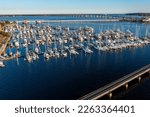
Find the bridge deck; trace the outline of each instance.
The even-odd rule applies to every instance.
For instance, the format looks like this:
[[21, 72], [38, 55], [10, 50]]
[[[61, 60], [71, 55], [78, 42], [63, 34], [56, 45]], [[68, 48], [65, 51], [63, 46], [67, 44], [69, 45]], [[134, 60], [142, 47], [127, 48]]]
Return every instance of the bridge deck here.
[[[89, 20], [85, 19], [86, 20], [39, 20], [43, 23], [54, 23], [67, 22], [112, 22], [121, 21], [118, 19], [93, 19]], [[19, 23], [20, 23], [24, 22], [21, 20], [19, 21], [15, 21]], [[29, 20], [29, 22], [35, 22], [35, 20]]]

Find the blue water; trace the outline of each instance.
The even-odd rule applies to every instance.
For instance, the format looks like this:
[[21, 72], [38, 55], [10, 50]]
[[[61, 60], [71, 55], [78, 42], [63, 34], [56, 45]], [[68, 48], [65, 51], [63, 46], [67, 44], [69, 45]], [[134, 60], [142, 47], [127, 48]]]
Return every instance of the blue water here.
[[69, 20], [67, 19], [72, 20], [82, 20], [89, 19], [87, 20], [98, 19], [105, 19], [109, 18], [110, 19], [114, 18], [127, 17], [141, 18], [141, 16], [132, 15], [118, 14], [109, 14], [111, 15], [103, 14], [94, 14], [96, 15], [92, 14], [88, 14], [90, 15], [61, 15], [63, 16], [55, 15], [50, 15], [36, 16], [37, 15], [33, 16], [27, 16], [29, 15], [23, 16], [0, 16], [0, 20], [16, 21], [16, 20], [18, 21], [27, 19], [30, 20]]
[[[143, 47], [137, 48], [124, 49], [120, 51], [114, 51], [104, 52], [98, 51], [93, 49], [94, 53], [90, 55], [85, 55], [82, 50], [78, 51], [80, 53], [78, 56], [74, 56], [65, 58], [53, 58], [48, 61], [43, 60], [45, 59], [41, 55], [39, 60], [32, 63], [25, 62], [23, 58], [21, 58], [18, 61], [16, 60], [5, 61], [6, 68], [0, 69], [0, 99], [77, 99], [86, 94], [117, 79], [142, 67], [150, 63], [150, 45], [148, 45]], [[90, 26], [94, 27], [95, 31], [98, 32], [102, 30], [111, 29], [116, 29], [121, 28], [119, 29], [125, 30], [129, 29], [136, 33], [136, 27], [140, 27], [140, 35], [144, 35], [146, 28], [150, 26], [147, 24], [129, 23], [125, 22], [121, 23], [121, 22], [97, 23], [89, 23], [76, 23], [75, 24], [69, 23], [54, 23], [48, 24], [53, 26], [58, 25], [74, 27], [85, 26]], [[150, 99], [150, 93], [149, 95], [150, 85], [150, 81], [148, 78], [146, 82], [136, 88], [132, 91], [123, 97], [117, 99]], [[18, 16], [16, 19], [21, 18]], [[34, 19], [31, 15], [30, 17]]]

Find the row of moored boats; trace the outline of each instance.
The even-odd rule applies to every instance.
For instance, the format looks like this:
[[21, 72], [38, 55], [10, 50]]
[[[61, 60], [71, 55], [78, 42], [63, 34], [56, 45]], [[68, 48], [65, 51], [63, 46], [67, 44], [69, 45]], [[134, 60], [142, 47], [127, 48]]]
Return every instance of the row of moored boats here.
[[[135, 36], [130, 30], [122, 31], [118, 29], [116, 30], [107, 30], [96, 33], [92, 27], [85, 26], [85, 27], [74, 28], [58, 26], [51, 26], [45, 23], [41, 24], [37, 23], [31, 24], [25, 23], [21, 23], [19, 24], [17, 23], [12, 26], [5, 27], [5, 32], [10, 32], [11, 34], [11, 39], [6, 52], [2, 57], [13, 58], [17, 58], [22, 57], [29, 62], [34, 62], [32, 61], [39, 59], [40, 54], [41, 55], [47, 60], [48, 60], [52, 57], [56, 57], [57, 58], [61, 57], [65, 57], [79, 54], [79, 50], [81, 50], [85, 52], [85, 54], [90, 54], [94, 52], [94, 48], [96, 50], [103, 51], [120, 50], [124, 48], [135, 47], [143, 46], [150, 43], [150, 36], [147, 35], [142, 37]], [[1, 58], [0, 65], [2, 67], [4, 67], [3, 61]]]

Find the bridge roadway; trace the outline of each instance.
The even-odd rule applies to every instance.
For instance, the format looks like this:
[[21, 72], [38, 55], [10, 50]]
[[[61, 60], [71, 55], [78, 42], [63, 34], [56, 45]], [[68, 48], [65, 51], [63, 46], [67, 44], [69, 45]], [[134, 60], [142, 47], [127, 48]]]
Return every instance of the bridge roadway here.
[[[117, 19], [94, 19], [88, 20], [84, 19], [86, 20], [39, 20], [43, 23], [55, 23], [68, 22], [116, 22], [121, 20]], [[37, 20], [29, 20], [30, 23], [33, 23]], [[15, 22], [21, 23], [24, 21], [22, 20], [18, 21]]]
[[127, 75], [109, 84], [94, 91], [80, 98], [79, 100], [95, 100], [99, 99], [104, 96], [107, 95], [110, 97], [112, 97], [112, 91], [113, 91], [121, 87], [121, 86], [125, 86], [126, 88], [128, 87], [128, 83], [136, 79], [141, 80], [141, 76], [145, 74], [146, 73], [150, 73], [150, 64], [148, 65], [147, 65]]

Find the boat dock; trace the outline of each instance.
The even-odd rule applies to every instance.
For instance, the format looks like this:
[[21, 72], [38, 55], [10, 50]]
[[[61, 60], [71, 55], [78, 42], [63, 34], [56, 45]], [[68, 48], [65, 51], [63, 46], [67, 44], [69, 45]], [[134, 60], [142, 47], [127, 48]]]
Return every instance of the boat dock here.
[[142, 68], [135, 71], [115, 81], [109, 84], [94, 91], [80, 98], [79, 100], [97, 100], [101, 98], [106, 95], [110, 96], [109, 97], [110, 99], [113, 95], [113, 93], [112, 92], [119, 88], [123, 86], [126, 88], [128, 88], [128, 83], [136, 79], [139, 81], [140, 81], [142, 77], [141, 76], [147, 73], [150, 73], [150, 64], [148, 65], [147, 65], [143, 67]]

